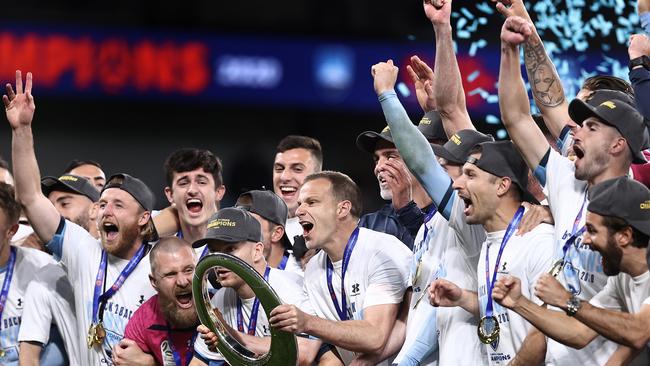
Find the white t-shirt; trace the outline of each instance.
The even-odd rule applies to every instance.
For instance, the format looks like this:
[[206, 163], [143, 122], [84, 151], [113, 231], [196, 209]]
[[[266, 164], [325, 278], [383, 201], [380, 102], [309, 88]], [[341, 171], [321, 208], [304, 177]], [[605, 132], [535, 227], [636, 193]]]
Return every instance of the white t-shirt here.
[[[54, 262], [51, 256], [35, 249], [19, 247], [16, 247], [16, 260], [7, 298], [0, 323], [0, 347], [5, 351], [5, 356], [0, 360], [0, 364], [5, 365], [18, 365], [19, 350], [18, 339], [18, 335], [21, 325], [24, 307], [27, 301], [26, 295], [26, 291], [30, 282], [34, 279], [36, 272], [41, 268]], [[6, 271], [7, 267], [5, 266], [0, 274], [0, 289], [6, 276]]]
[[79, 357], [80, 338], [76, 325], [73, 290], [63, 268], [60, 264], [48, 264], [36, 272], [34, 280], [28, 285], [22, 321], [18, 338], [19, 342], [28, 341], [34, 341], [46, 345], [49, 341], [51, 325], [55, 324], [64, 342], [70, 365], [81, 365]]
[[294, 241], [294, 236], [301, 235], [302, 235], [304, 231], [302, 227], [299, 223], [299, 219], [296, 215], [296, 217], [292, 217], [287, 219], [285, 227], [285, 232], [288, 238], [292, 245], [293, 245]]
[[[106, 331], [106, 337], [102, 345], [89, 350], [86, 343], [86, 339], [92, 319], [93, 298], [96, 278], [101, 258], [102, 248], [101, 242], [91, 236], [87, 231], [75, 224], [66, 220], [61, 234], [57, 233], [47, 247], [52, 248], [62, 246], [62, 254], [61, 261], [66, 271], [74, 292], [78, 334], [82, 343], [80, 347], [82, 364], [91, 365], [112, 365], [112, 347], [123, 338], [126, 325], [135, 311], [155, 293], [149, 282], [150, 266], [148, 254], [141, 260], [119, 290], [106, 302], [103, 318], [103, 325]], [[112, 286], [129, 261], [108, 254], [107, 269], [105, 276], [105, 285], [106, 290]]]
[[299, 275], [299, 276], [303, 277], [304, 276], [304, 272], [300, 264], [293, 255], [292, 253], [289, 253], [288, 258], [284, 271]]
[[[272, 268], [270, 269], [268, 282], [276, 292], [283, 303], [288, 304], [299, 305], [304, 301], [302, 289], [303, 283], [303, 278], [293, 273]], [[210, 301], [213, 308], [221, 311], [223, 317], [227, 324], [237, 330], [237, 294], [234, 289], [225, 287], [218, 290]], [[256, 326], [255, 335], [259, 337], [267, 337], [271, 336], [270, 327], [266, 313], [261, 303], [260, 304]], [[206, 345], [201, 337], [197, 337], [195, 344], [195, 351], [205, 359], [212, 360], [223, 360], [223, 357], [218, 353], [211, 352]], [[242, 308], [243, 324], [245, 332], [247, 332], [253, 305], [255, 297], [248, 299], [242, 299]]]
[[[534, 296], [533, 288], [539, 276], [547, 272], [552, 266], [554, 235], [553, 226], [546, 224], [540, 224], [531, 231], [521, 236], [512, 235], [504, 249], [499, 264], [496, 280], [506, 275], [514, 276], [520, 279], [522, 295], [539, 304], [542, 302]], [[511, 310], [500, 306], [496, 301], [492, 301], [493, 307], [493, 315], [497, 318], [500, 328], [500, 333], [498, 341], [485, 347], [490, 365], [506, 365], [515, 357], [532, 326], [522, 316]], [[488, 299], [488, 289], [486, 281], [486, 252], [489, 251], [489, 265], [488, 270], [490, 282], [492, 281], [497, 257], [506, 230], [488, 233], [479, 258], [477, 271], [478, 285], [479, 308], [481, 317], [485, 316]]]
[[[584, 201], [587, 188], [587, 182], [575, 179], [575, 167], [573, 162], [551, 149], [546, 168], [546, 182], [544, 188], [555, 223], [555, 251], [554, 260], [562, 258], [562, 248], [572, 232], [575, 220]], [[566, 258], [576, 270], [580, 285], [580, 292], [577, 296], [582, 300], [589, 301], [594, 295], [602, 290], [607, 282], [607, 275], [603, 274], [602, 263], [602, 257], [598, 252], [591, 250], [589, 246], [581, 244], [582, 239], [580, 236], [569, 250]], [[604, 365], [618, 346], [614, 343], [600, 336], [580, 351], [548, 338], [546, 363], [561, 366], [578, 364], [589, 365]], [[578, 229], [584, 226], [587, 206], [590, 202], [587, 198], [584, 206]], [[561, 271], [557, 278], [564, 284], [575, 281], [566, 280], [565, 272]]]
[[[363, 319], [363, 312], [366, 308], [377, 305], [401, 303], [408, 284], [408, 277], [412, 254], [406, 246], [394, 236], [374, 231], [364, 228], [359, 228], [358, 238], [354, 249], [351, 255], [345, 277], [345, 288], [348, 318], [358, 320]], [[326, 252], [320, 251], [309, 262], [305, 271], [304, 290], [308, 299], [302, 307], [303, 311], [335, 322], [340, 320], [327, 285]], [[333, 263], [334, 273], [332, 277], [332, 285], [341, 306], [341, 278], [342, 260]], [[344, 363], [348, 365], [355, 356], [353, 352], [337, 347]], [[384, 362], [379, 365], [389, 364]]]
[[19, 224], [19, 227], [17, 231], [14, 235], [11, 240], [11, 243], [15, 245], [20, 245], [24, 239], [28, 236], [33, 233], [33, 228], [30, 226], [22, 224]]
[[[464, 219], [462, 200], [455, 199], [449, 223], [437, 212], [432, 219], [421, 227], [414, 241], [414, 253], [409, 281], [413, 279], [419, 251], [423, 251], [419, 275], [415, 283], [409, 282], [413, 287], [407, 324], [406, 339], [399, 354], [393, 362], [395, 364], [407, 364], [417, 360], [422, 365], [482, 365], [485, 361], [483, 349], [476, 335], [477, 320], [473, 315], [458, 307], [436, 308], [429, 304], [427, 288], [434, 279], [444, 278], [463, 288], [477, 291], [476, 269], [482, 243], [485, 239], [485, 231], [481, 225], [467, 225]], [[423, 244], [424, 226], [428, 227], [427, 242]], [[424, 352], [431, 353], [422, 360], [420, 355]]]
[[[632, 277], [628, 274], [624, 273], [620, 273], [616, 276], [610, 276], [604, 289], [589, 301], [591, 305], [601, 308], [629, 313], [638, 313], [643, 305], [644, 300], [650, 296], [650, 272], [646, 272], [636, 277]], [[641, 352], [631, 364], [634, 365], [648, 365], [650, 363], [646, 349]]]

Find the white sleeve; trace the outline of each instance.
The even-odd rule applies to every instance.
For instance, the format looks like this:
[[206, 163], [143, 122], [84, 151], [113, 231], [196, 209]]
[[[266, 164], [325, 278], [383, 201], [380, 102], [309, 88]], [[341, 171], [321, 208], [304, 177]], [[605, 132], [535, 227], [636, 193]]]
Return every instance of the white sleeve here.
[[367, 288], [363, 305], [364, 309], [374, 305], [387, 304], [397, 304], [402, 302], [404, 293], [407, 287], [410, 270], [411, 252], [400, 242], [396, 239], [395, 248], [391, 253], [383, 251], [377, 251], [370, 260], [369, 265], [369, 284]]
[[617, 294], [617, 280], [618, 276], [611, 276], [607, 279], [607, 283], [604, 288], [593, 297], [589, 302], [593, 306], [605, 309], [618, 311], [622, 311], [622, 308], [620, 300]]
[[[526, 245], [530, 245], [533, 249], [528, 252], [528, 260], [527, 277], [530, 281], [528, 284], [531, 295], [531, 300], [540, 306], [543, 302], [538, 297], [534, 295], [534, 291], [532, 291], [541, 275], [548, 272], [552, 265], [554, 253], [554, 234], [551, 230], [541, 233], [531, 232], [531, 235]], [[544, 229], [547, 224], [540, 224], [535, 230]]]
[[[101, 251], [101, 246], [98, 241], [94, 238], [84, 229], [76, 224], [66, 220], [62, 240], [62, 251], [61, 262], [67, 270], [68, 276], [75, 276], [82, 262], [86, 261], [90, 258], [95, 258], [90, 253], [93, 251]], [[70, 282], [75, 282], [71, 277]]]
[[576, 190], [579, 191], [583, 189], [575, 189], [576, 185], [584, 186], [584, 182], [575, 179], [575, 167], [572, 161], [567, 158], [560, 155], [557, 151], [550, 149], [549, 157], [545, 168], [544, 181], [540, 181], [544, 193], [548, 200], [549, 206], [554, 217], [558, 217], [558, 211], [567, 208], [563, 201], [563, 195], [566, 193], [573, 195]]
[[[463, 200], [456, 196], [451, 212], [449, 223], [450, 227], [456, 232], [461, 241], [463, 250], [468, 257], [475, 257], [480, 254], [482, 245], [486, 238], [486, 233], [484, 228], [480, 225], [471, 225], [466, 223], [464, 211], [465, 204]], [[456, 191], [453, 192], [454, 196], [458, 195]]]
[[36, 278], [29, 283], [25, 295], [25, 304], [22, 315], [20, 329], [18, 337], [18, 342], [27, 341], [31, 341], [38, 342], [42, 344], [47, 344], [49, 340], [50, 329], [52, 322], [52, 315], [50, 303], [51, 290], [40, 278]]

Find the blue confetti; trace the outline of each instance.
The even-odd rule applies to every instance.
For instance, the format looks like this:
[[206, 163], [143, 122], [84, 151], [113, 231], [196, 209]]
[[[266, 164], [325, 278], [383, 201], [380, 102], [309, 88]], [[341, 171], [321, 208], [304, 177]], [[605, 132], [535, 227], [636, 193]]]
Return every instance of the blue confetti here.
[[416, 40], [416, 36], [412, 35], [408, 35], [407, 38], [410, 41], [414, 41]]
[[484, 2], [485, 3], [480, 3], [476, 4], [477, 9], [483, 12], [483, 13], [490, 14], [490, 15], [494, 13], [494, 11], [493, 7], [489, 4]]
[[397, 89], [404, 98], [410, 97], [411, 93], [409, 89], [405, 83], [401, 82], [400, 81], [397, 85]]
[[498, 129], [496, 133], [498, 139], [502, 140], [507, 138], [507, 131], [504, 129]]
[[486, 123], [490, 124], [497, 125], [501, 123], [499, 119], [496, 116], [489, 114], [486, 117]]
[[468, 18], [470, 19], [474, 19], [474, 15], [465, 7], [461, 7], [460, 10], [460, 12]]
[[468, 76], [467, 75], [467, 80], [468, 82], [472, 82], [480, 75], [480, 71], [476, 70], [473, 72]]

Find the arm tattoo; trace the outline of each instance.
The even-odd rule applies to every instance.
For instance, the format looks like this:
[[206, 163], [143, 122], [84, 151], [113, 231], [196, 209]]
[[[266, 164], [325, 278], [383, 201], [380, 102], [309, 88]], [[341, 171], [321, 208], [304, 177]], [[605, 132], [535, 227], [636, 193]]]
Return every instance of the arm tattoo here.
[[533, 96], [540, 105], [547, 107], [554, 107], [559, 105], [564, 102], [565, 98], [563, 88], [553, 64], [547, 54], [540, 38], [535, 33], [528, 41], [524, 43], [524, 60]]

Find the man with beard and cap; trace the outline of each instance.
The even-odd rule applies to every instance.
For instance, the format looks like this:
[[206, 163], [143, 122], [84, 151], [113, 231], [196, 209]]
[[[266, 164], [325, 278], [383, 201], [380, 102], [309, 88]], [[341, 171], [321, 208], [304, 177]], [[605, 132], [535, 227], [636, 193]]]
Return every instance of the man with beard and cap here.
[[[51, 264], [38, 270], [35, 278], [29, 285], [26, 298], [19, 337], [21, 363], [28, 364], [37, 360], [43, 349], [43, 345], [48, 343], [52, 330], [57, 330], [64, 342], [70, 364], [76, 365], [80, 363], [79, 356], [79, 336], [76, 329], [76, 322], [72, 287], [66, 276], [64, 268], [59, 264]], [[98, 236], [96, 221], [96, 206], [100, 193], [86, 178], [69, 174], [65, 174], [57, 178], [53, 177], [46, 177], [41, 180], [42, 193], [50, 200], [62, 217], [84, 228], [94, 237]]]
[[[209, 150], [192, 148], [185, 148], [174, 151], [167, 159], [164, 164], [167, 184], [165, 188], [165, 195], [176, 211], [180, 228], [175, 235], [190, 243], [205, 237], [208, 219], [216, 212], [226, 190], [223, 184], [221, 160]], [[203, 248], [197, 248], [197, 254], [201, 255], [207, 252], [207, 247]]]
[[[555, 249], [554, 260], [561, 266], [573, 269], [559, 272], [559, 279], [582, 300], [587, 301], [603, 289], [607, 281], [607, 275], [603, 273], [601, 254], [580, 243], [585, 229], [585, 213], [589, 200], [587, 193], [589, 187], [609, 179], [626, 176], [632, 163], [644, 163], [645, 159], [642, 153], [646, 129], [643, 118], [635, 109], [628, 94], [610, 90], [596, 90], [584, 101], [575, 98], [569, 105], [568, 110], [572, 120], [580, 126], [573, 134], [574, 142], [572, 148], [575, 153], [575, 160], [571, 161], [552, 149], [531, 117], [529, 101], [521, 74], [519, 46], [531, 38], [532, 24], [523, 18], [512, 16], [505, 21], [501, 35], [501, 67], [499, 79], [499, 103], [504, 126], [543, 188], [555, 222]], [[576, 350], [549, 339], [547, 343], [546, 362], [561, 365], [586, 364], [604, 364], [608, 362], [627, 358], [632, 351], [600, 337], [582, 350]]]
[[[264, 257], [262, 239], [261, 225], [250, 213], [240, 208], [224, 208], [212, 217], [208, 224], [208, 230], [205, 238], [193, 243], [194, 248], [208, 244], [211, 253], [219, 252], [233, 255], [251, 265], [269, 284], [276, 292], [283, 303], [301, 305], [304, 300], [302, 289], [303, 279], [297, 274], [270, 267]], [[215, 293], [211, 300], [213, 310], [222, 313], [220, 317], [230, 329], [230, 334], [242, 344], [256, 354], [267, 353], [270, 346], [271, 329], [265, 312], [250, 286], [234, 273], [224, 268], [217, 267], [217, 276], [222, 288]], [[222, 355], [212, 351], [216, 342], [216, 336], [203, 325], [198, 328], [206, 340], [198, 339], [195, 344], [195, 354], [191, 365], [215, 364], [223, 364]], [[321, 342], [298, 337], [300, 364], [311, 364]]]
[[304, 274], [300, 264], [292, 254], [291, 245], [284, 228], [288, 214], [288, 210], [285, 202], [272, 191], [262, 190], [254, 190], [248, 192], [242, 193], [237, 200], [236, 207], [246, 210], [260, 223], [262, 231], [264, 250], [263, 254], [270, 267], [295, 273], [301, 276]]
[[[162, 239], [154, 246], [149, 255], [151, 270], [149, 280], [157, 293], [138, 308], [126, 326], [124, 338], [113, 350], [113, 361], [115, 366], [128, 365], [142, 365], [151, 360], [146, 357], [142, 360], [143, 353], [152, 355], [155, 360], [155, 364], [167, 366], [187, 366], [193, 356], [193, 349], [197, 326], [199, 322], [192, 296], [192, 283], [196, 262], [196, 256], [190, 244], [176, 237], [168, 237]], [[135, 342], [136, 348], [132, 347]]]
[[143, 260], [150, 246], [148, 242], [156, 237], [151, 214], [154, 203], [153, 193], [142, 181], [127, 174], [117, 174], [109, 178], [100, 196], [98, 215], [100, 240], [95, 239], [85, 230], [72, 222], [65, 220], [41, 191], [39, 170], [35, 155], [31, 123], [35, 108], [34, 99], [31, 94], [32, 75], [28, 72], [24, 92], [21, 71], [16, 71], [16, 92], [8, 85], [7, 90], [8, 95], [3, 96], [7, 118], [12, 128], [12, 154], [18, 197], [33, 228], [57, 259], [61, 261], [74, 290], [78, 334], [87, 339], [87, 344], [81, 347], [81, 363], [89, 365], [111, 364], [112, 347], [122, 339], [125, 326], [135, 310], [155, 293], [147, 279], [150, 269], [148, 260]]
[[615, 342], [632, 347], [641, 353], [634, 361], [634, 365], [648, 365], [648, 359], [646, 346], [650, 338], [650, 275], [646, 258], [646, 251], [650, 237], [650, 191], [643, 185], [626, 177], [619, 177], [599, 183], [590, 189], [590, 199], [586, 216], [586, 230], [583, 236], [583, 243], [592, 249], [601, 253], [604, 272], [609, 276], [606, 287], [588, 301], [581, 300], [573, 293], [568, 291], [550, 274], [542, 275], [535, 287], [535, 294], [547, 304], [562, 309], [566, 314], [541, 307], [533, 303], [521, 294], [519, 278], [503, 276], [495, 286], [493, 296], [498, 303], [517, 312], [546, 335], [573, 348], [583, 348], [599, 334]]
[[[378, 211], [361, 216], [359, 226], [393, 235], [402, 241], [409, 249], [413, 249], [413, 240], [423, 222], [425, 214], [433, 209], [431, 198], [426, 193], [421, 185], [408, 170], [394, 144], [389, 127], [385, 127], [381, 132], [367, 131], [360, 134], [356, 140], [356, 144], [359, 149], [373, 155], [375, 163], [374, 173], [379, 183], [381, 199], [392, 202], [386, 204]], [[440, 117], [436, 111], [431, 111], [426, 113], [417, 127], [431, 144], [442, 144], [447, 141]]]

